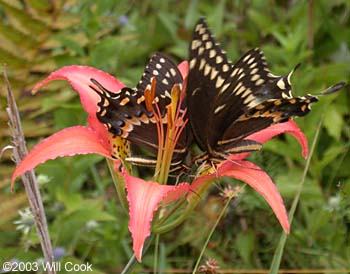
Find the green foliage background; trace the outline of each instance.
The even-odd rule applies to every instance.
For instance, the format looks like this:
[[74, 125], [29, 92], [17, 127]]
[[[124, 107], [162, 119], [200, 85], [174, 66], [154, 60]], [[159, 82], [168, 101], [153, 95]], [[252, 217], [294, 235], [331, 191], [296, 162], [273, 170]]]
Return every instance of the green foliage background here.
[[[238, 1], [127, 1], [123, 0], [81, 1], [38, 1], [0, 0], [0, 64], [7, 63], [11, 82], [22, 116], [28, 147], [32, 147], [41, 139], [65, 127], [85, 123], [86, 115], [82, 109], [77, 95], [67, 83], [57, 81], [35, 96], [29, 94], [33, 85], [59, 67], [72, 64], [89, 65], [109, 72], [131, 87], [137, 83], [152, 52], [161, 51], [171, 55], [177, 61], [185, 60], [193, 26], [200, 16], [205, 16], [213, 32], [226, 50], [231, 60], [236, 60], [249, 48], [260, 47], [264, 51], [272, 71], [277, 74], [288, 73], [297, 63], [303, 63], [292, 78], [295, 95], [318, 92], [330, 85], [340, 81], [350, 82], [350, 2], [346, 0], [328, 1]], [[337, 269], [350, 267], [350, 190], [349, 123], [350, 109], [349, 88], [340, 93], [323, 97], [308, 116], [297, 121], [311, 143], [318, 123], [323, 116], [323, 126], [283, 257], [281, 268], [316, 268]], [[48, 176], [41, 179], [41, 189], [44, 199], [51, 237], [55, 248], [63, 248], [64, 254], [63, 261], [88, 262], [93, 264], [94, 273], [119, 272], [132, 254], [130, 237], [127, 226], [128, 220], [119, 205], [104, 160], [95, 155], [58, 159], [39, 166], [35, 173]], [[205, 256], [215, 258], [222, 268], [269, 268], [281, 229], [271, 210], [259, 195], [246, 188], [246, 192], [233, 203], [225, 219], [221, 222], [206, 251]], [[16, 196], [10, 193], [9, 184], [14, 165], [10, 158], [10, 152], [6, 152], [1, 160], [0, 177], [0, 262], [16, 259], [23, 261], [34, 261], [42, 256], [35, 230], [29, 220], [25, 224], [32, 229], [26, 234], [12, 222], [19, 219], [17, 211], [28, 206], [22, 188], [18, 182]], [[209, 231], [224, 204], [214, 186], [212, 193], [206, 197], [191, 219], [174, 231], [161, 236], [160, 251], [160, 267], [164, 269], [191, 269]], [[267, 143], [262, 151], [251, 156], [252, 160], [268, 172], [280, 190], [288, 209], [305, 165], [298, 143], [289, 136], [283, 136]], [[0, 103], [0, 147], [10, 144], [7, 123], [5, 89], [1, 78]], [[141, 268], [153, 267], [152, 247], [144, 258]]]

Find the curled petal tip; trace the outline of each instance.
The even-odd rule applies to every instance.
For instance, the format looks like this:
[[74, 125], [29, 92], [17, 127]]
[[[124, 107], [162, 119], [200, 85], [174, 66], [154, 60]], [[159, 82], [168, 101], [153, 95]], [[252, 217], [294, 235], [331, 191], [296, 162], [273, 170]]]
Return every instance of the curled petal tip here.
[[268, 175], [259, 167], [250, 162], [246, 161], [237, 161], [237, 163], [226, 161], [217, 171], [220, 177], [226, 176], [234, 178], [243, 181], [249, 185], [260, 194], [261, 194], [266, 201], [270, 206], [275, 214], [285, 232], [288, 234], [290, 230], [290, 226], [286, 209], [282, 198], [277, 188]]
[[288, 219], [288, 222], [285, 227], [283, 227], [285, 233], [288, 235], [290, 234], [290, 224]]
[[91, 83], [91, 78], [93, 78], [100, 83], [104, 87], [112, 92], [118, 91], [125, 86], [124, 84], [109, 74], [105, 72], [92, 67], [86, 66], [71, 65], [63, 67], [53, 72], [46, 78], [34, 86], [32, 93], [35, 93], [42, 87], [54, 80], [64, 80], [68, 81], [75, 90], [79, 93], [82, 104], [85, 110], [91, 115], [95, 115], [97, 108], [97, 104], [99, 97], [94, 90], [90, 87]]
[[[301, 146], [302, 148], [302, 156], [307, 159], [308, 153], [308, 144], [306, 136], [304, 134], [298, 126], [292, 119], [287, 122], [275, 124], [267, 128], [253, 134], [247, 137], [247, 139], [253, 140], [263, 144], [264, 143], [276, 136], [280, 134], [287, 133], [288, 133], [295, 137]], [[238, 159], [241, 159], [250, 154], [246, 153], [241, 155], [244, 155]]]

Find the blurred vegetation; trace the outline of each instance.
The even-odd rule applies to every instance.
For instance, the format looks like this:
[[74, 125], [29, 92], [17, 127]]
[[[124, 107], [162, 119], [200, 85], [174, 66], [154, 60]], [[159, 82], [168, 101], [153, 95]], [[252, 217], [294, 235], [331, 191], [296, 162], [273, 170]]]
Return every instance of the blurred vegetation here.
[[[171, 55], [177, 62], [186, 59], [188, 46], [194, 24], [200, 16], [205, 16], [213, 32], [226, 50], [231, 60], [236, 60], [249, 48], [260, 47], [264, 51], [272, 71], [277, 74], [288, 73], [297, 63], [303, 63], [292, 78], [294, 94], [318, 93], [328, 86], [340, 81], [350, 82], [350, 2], [346, 0], [294, 1], [223, 1], [172, 1], [80, 0], [54, 1], [0, 0], [0, 64], [7, 63], [11, 83], [22, 115], [24, 130], [29, 148], [45, 137], [65, 127], [85, 123], [86, 115], [82, 109], [77, 95], [67, 83], [59, 81], [51, 84], [36, 96], [29, 94], [33, 85], [61, 66], [73, 64], [89, 65], [109, 72], [131, 87], [138, 81], [150, 54], [158, 50]], [[318, 123], [323, 116], [323, 126], [282, 261], [282, 269], [316, 268], [337, 269], [350, 267], [350, 172], [349, 137], [350, 97], [349, 90], [323, 97], [308, 116], [296, 121], [311, 141]], [[91, 262], [95, 273], [119, 272], [132, 254], [127, 218], [117, 200], [105, 162], [101, 157], [94, 155], [59, 159], [47, 163], [37, 168], [56, 257], [62, 261]], [[205, 256], [216, 259], [222, 268], [269, 268], [281, 229], [271, 210], [259, 195], [246, 188], [246, 192], [234, 202], [209, 243]], [[11, 151], [6, 151], [0, 162], [0, 262], [11, 260], [34, 261], [43, 256], [31, 221], [18, 214], [19, 209], [24, 216], [27, 205], [23, 190], [18, 181], [16, 196], [10, 193], [9, 184], [14, 165], [11, 160]], [[160, 249], [161, 269], [191, 269], [207, 235], [224, 205], [215, 186], [212, 193], [206, 197], [191, 218], [176, 230], [161, 236]], [[291, 136], [283, 136], [267, 143], [263, 151], [252, 155], [252, 160], [268, 172], [280, 190], [288, 208], [300, 180], [305, 161], [301, 156], [301, 148]], [[5, 89], [1, 78], [0, 103], [0, 148], [10, 144], [7, 123]], [[144, 258], [142, 268], [153, 267], [152, 247]]]

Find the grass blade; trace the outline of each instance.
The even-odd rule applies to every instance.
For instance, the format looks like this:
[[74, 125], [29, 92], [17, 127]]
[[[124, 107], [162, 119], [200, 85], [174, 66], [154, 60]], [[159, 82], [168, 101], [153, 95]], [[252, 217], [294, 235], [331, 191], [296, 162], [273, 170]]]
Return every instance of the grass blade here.
[[[289, 212], [289, 216], [290, 224], [292, 224], [292, 223], [296, 208], [298, 204], [305, 180], [309, 169], [312, 156], [314, 152], [323, 120], [323, 118], [322, 117], [318, 125], [317, 129], [311, 148], [302, 176], [301, 180], [298, 187], [293, 201], [292, 206]], [[281, 236], [272, 261], [269, 274], [278, 274], [278, 269], [279, 271], [280, 264], [284, 249], [285, 243], [287, 238], [287, 234], [283, 231]]]

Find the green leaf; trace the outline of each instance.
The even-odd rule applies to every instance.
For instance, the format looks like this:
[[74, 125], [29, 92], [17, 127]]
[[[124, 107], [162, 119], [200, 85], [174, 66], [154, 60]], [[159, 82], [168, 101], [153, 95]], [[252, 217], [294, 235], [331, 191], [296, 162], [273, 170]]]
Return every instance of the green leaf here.
[[190, 2], [188, 5], [184, 22], [185, 27], [188, 29], [192, 28], [195, 24], [198, 19], [199, 19], [198, 4], [198, 0], [190, 0]]
[[324, 118], [324, 125], [329, 135], [333, 137], [335, 140], [339, 141], [340, 139], [341, 134], [343, 126], [343, 119], [342, 115], [338, 112], [337, 108], [333, 105], [329, 105], [327, 108], [326, 114]]
[[255, 233], [252, 231], [242, 231], [237, 235], [235, 243], [236, 243], [236, 247], [238, 252], [244, 261], [247, 266], [251, 265], [253, 250], [254, 252], [255, 243], [254, 245], [255, 237]]

